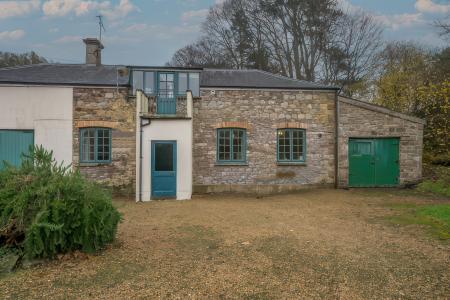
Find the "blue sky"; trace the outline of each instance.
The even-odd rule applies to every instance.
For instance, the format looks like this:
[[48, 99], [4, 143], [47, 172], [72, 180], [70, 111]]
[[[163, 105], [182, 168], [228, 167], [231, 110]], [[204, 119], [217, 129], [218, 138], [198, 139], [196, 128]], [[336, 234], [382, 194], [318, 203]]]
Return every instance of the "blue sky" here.
[[[95, 15], [103, 14], [105, 23], [103, 63], [110, 64], [161, 65], [168, 61], [177, 49], [197, 39], [200, 35], [200, 25], [207, 13], [210, 6], [224, 0], [53, 0], [7, 1], [0, 0], [0, 51], [23, 52], [33, 50], [53, 61], [65, 63], [82, 63], [84, 59], [84, 46], [81, 39], [85, 37], [97, 37], [98, 27]], [[374, 16], [385, 28], [385, 39], [414, 40], [429, 46], [438, 47], [445, 46], [444, 42], [436, 35], [435, 30], [430, 24], [437, 19], [450, 18], [450, 0], [338, 0], [342, 6], [349, 10], [363, 9]]]

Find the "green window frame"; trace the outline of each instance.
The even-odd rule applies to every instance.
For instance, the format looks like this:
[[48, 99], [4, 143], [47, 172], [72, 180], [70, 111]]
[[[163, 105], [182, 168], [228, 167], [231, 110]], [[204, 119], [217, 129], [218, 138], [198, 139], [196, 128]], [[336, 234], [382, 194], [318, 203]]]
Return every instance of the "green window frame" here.
[[217, 163], [246, 163], [247, 137], [246, 130], [239, 128], [221, 128], [217, 130]]
[[296, 129], [284, 128], [277, 130], [277, 161], [282, 163], [285, 162], [298, 162], [302, 163], [306, 161], [306, 129]]
[[111, 154], [112, 132], [110, 128], [96, 128], [90, 127], [88, 128], [81, 128], [79, 138], [80, 136], [80, 163], [111, 163]]

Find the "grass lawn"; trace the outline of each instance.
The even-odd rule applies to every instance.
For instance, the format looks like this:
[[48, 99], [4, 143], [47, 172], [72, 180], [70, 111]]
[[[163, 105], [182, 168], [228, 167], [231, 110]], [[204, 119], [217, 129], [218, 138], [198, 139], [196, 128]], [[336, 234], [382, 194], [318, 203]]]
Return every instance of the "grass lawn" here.
[[424, 225], [427, 231], [432, 235], [442, 240], [447, 241], [450, 239], [450, 204], [418, 204], [411, 203], [404, 205], [389, 205], [399, 212], [393, 216], [389, 216], [387, 219], [396, 224], [411, 225]]
[[19, 271], [0, 278], [0, 298], [99, 298], [110, 299], [133, 298], [224, 298], [229, 299], [320, 298], [372, 299], [399, 298], [430, 299], [447, 298], [450, 293], [449, 253], [449, 200], [437, 199], [401, 190], [360, 189], [362, 190], [308, 190], [297, 194], [261, 198], [234, 196], [196, 196], [192, 201], [156, 201], [149, 203], [137, 203], [117, 199], [115, 203], [124, 215], [124, 221], [120, 224], [117, 242], [95, 256], [78, 253], [63, 256], [58, 260]]

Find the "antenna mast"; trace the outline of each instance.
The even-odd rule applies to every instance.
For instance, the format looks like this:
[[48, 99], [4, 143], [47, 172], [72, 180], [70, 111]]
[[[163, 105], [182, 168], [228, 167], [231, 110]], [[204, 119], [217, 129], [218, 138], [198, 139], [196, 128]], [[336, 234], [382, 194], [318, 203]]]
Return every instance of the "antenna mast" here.
[[98, 21], [99, 27], [99, 39], [101, 42], [102, 36], [102, 30], [105, 31], [106, 31], [106, 30], [103, 23], [103, 18], [102, 20], [103, 16], [101, 15], [97, 15], [96, 17], [98, 18], [99, 22]]

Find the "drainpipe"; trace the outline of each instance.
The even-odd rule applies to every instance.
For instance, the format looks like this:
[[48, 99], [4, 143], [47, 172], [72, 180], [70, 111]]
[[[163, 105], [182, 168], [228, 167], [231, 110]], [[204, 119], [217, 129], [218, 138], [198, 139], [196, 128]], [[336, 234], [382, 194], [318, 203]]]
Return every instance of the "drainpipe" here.
[[[136, 90], [136, 126], [137, 126], [136, 130], [139, 130], [139, 152], [137, 156], [139, 156], [139, 163], [138, 165], [139, 171], [136, 175], [138, 176], [138, 185], [139, 193], [137, 201], [142, 202], [142, 174], [143, 148], [142, 138], [143, 136], [143, 127], [150, 125], [150, 119], [147, 119], [149, 123], [144, 123], [142, 122], [144, 118], [140, 115], [143, 110], [142, 101], [146, 98], [141, 90]], [[144, 108], [148, 107], [144, 104]]]
[[335, 156], [335, 182], [334, 186], [336, 190], [339, 186], [339, 98], [338, 98], [340, 93], [342, 89], [342, 86], [340, 89], [335, 91], [335, 150], [334, 148]]
[[146, 126], [150, 125], [151, 122], [150, 119], [146, 119], [148, 120], [148, 123], [143, 124], [142, 121], [143, 118], [141, 116], [139, 120], [140, 126], [140, 130], [139, 147], [140, 151], [139, 160], [139, 202], [142, 202], [142, 173], [143, 149], [142, 137], [143, 135], [143, 128]]

